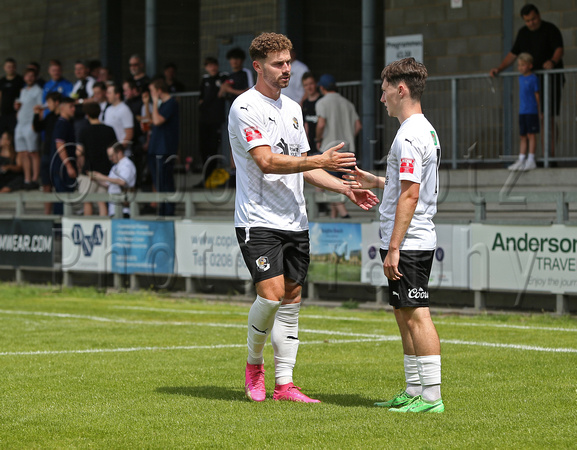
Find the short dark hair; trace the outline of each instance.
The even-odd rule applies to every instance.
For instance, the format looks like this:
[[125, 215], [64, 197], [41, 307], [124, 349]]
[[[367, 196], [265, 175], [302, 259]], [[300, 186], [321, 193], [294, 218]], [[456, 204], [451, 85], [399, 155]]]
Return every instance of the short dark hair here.
[[88, 64], [89, 70], [94, 70], [94, 69], [102, 67], [102, 64], [100, 60], [96, 59], [94, 60], [90, 60]]
[[39, 72], [41, 67], [39, 63], [35, 61], [30, 61], [32, 62], [29, 62], [28, 66], [33, 66], [37, 72]]
[[36, 78], [37, 72], [35, 69], [31, 68], [27, 68], [26, 70], [25, 68], [24, 75], [30, 72], [32, 72]]
[[107, 86], [106, 83], [105, 83], [101, 81], [98, 81], [93, 84], [93, 90], [96, 87], [102, 89], [104, 91], [106, 91]]
[[88, 63], [84, 60], [77, 60], [76, 59], [75, 64], [82, 64], [85, 68], [89, 68]]
[[520, 13], [521, 17], [527, 16], [528, 15], [532, 12], [534, 12], [538, 15], [540, 15], [538, 8], [535, 5], [531, 4], [525, 4], [521, 9]]
[[151, 85], [155, 87], [155, 89], [159, 90], [165, 93], [169, 92], [168, 91], [168, 86], [166, 82], [163, 78], [155, 78], [149, 83], [149, 87]]
[[205, 58], [204, 62], [204, 66], [208, 65], [209, 64], [214, 64], [218, 65], [219, 64], [218, 60], [215, 57], [209, 56]]
[[62, 63], [57, 59], [51, 59], [49, 62], [49, 67], [55, 65], [61, 67], [62, 67]]
[[13, 58], [11, 57], [7, 57], [9, 58], [6, 58], [4, 62], [7, 63], [9, 62], [10, 63], [16, 64], [16, 60]]
[[395, 61], [386, 66], [381, 73], [381, 79], [386, 81], [393, 86], [398, 86], [399, 82], [404, 82], [407, 86], [409, 90], [411, 99], [420, 101], [423, 92], [425, 88], [425, 83], [428, 75], [426, 67], [421, 63], [411, 57]]
[[130, 78], [128, 78], [123, 81], [123, 85], [124, 83], [128, 84], [130, 89], [137, 89], [138, 87], [135, 82], [134, 79]]
[[56, 91], [47, 93], [46, 100], [51, 100], [60, 103], [62, 100], [62, 94]]
[[97, 119], [99, 116], [101, 112], [100, 106], [97, 103], [93, 102], [85, 102], [87, 103], [83, 103], [82, 107], [83, 113], [92, 119]]
[[116, 83], [110, 83], [105, 89], [107, 90], [108, 87], [113, 87], [114, 93], [122, 95], [122, 91], [121, 86], [120, 86]]
[[164, 65], [164, 69], [172, 68], [173, 69], [176, 71], [177, 69], [177, 67], [175, 63], [173, 62], [169, 62]]
[[62, 96], [60, 103], [63, 104], [74, 104], [75, 102], [75, 100], [69, 97]]
[[246, 58], [246, 54], [241, 48], [237, 47], [235, 47], [227, 52], [226, 57], [228, 59], [238, 59], [245, 60]]
[[306, 79], [311, 78], [316, 81], [316, 78], [312, 71], [308, 71], [304, 73], [302, 77], [301, 82], [305, 80]]

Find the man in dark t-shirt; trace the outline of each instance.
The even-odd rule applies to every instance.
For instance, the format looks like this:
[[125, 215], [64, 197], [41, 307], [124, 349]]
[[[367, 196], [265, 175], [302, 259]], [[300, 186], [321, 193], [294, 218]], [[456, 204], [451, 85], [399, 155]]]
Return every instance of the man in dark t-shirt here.
[[[531, 4], [525, 4], [520, 13], [526, 25], [518, 31], [516, 39], [510, 51], [501, 62], [499, 66], [490, 70], [490, 75], [494, 77], [512, 64], [520, 53], [529, 53], [533, 58], [533, 69], [537, 71], [544, 70], [560, 69], [564, 68], [563, 61], [564, 47], [562, 35], [558, 27], [551, 23], [541, 20], [538, 8]], [[554, 74], [549, 77], [549, 109], [551, 116], [550, 130], [551, 140], [551, 155], [554, 156], [555, 138], [555, 116], [560, 115], [560, 104], [562, 89], [565, 79], [563, 74]], [[545, 87], [543, 74], [538, 74], [541, 88]], [[545, 102], [541, 101], [541, 109], [543, 112]]]
[[25, 84], [22, 76], [16, 73], [16, 64], [15, 60], [11, 58], [6, 58], [4, 65], [5, 76], [0, 79], [0, 134], [1, 134], [8, 130], [13, 135], [16, 124], [16, 111], [14, 108], [14, 102], [19, 97], [21, 89], [23, 88]]
[[[51, 146], [51, 161], [50, 170], [52, 179], [52, 183], [56, 192], [73, 192], [76, 186], [77, 173], [75, 155], [76, 143], [74, 125], [73, 121], [75, 109], [75, 101], [68, 97], [64, 97], [61, 102], [60, 107], [60, 115], [54, 127]], [[55, 203], [53, 210], [54, 214], [63, 215], [63, 203]]]
[[[100, 109], [99, 105], [93, 101], [82, 105], [83, 111], [89, 123], [87, 127], [83, 128], [79, 134], [76, 149], [76, 153], [78, 160], [78, 167], [82, 169], [78, 177], [79, 191], [85, 193], [94, 193], [107, 192], [107, 189], [91, 181], [90, 172], [109, 173], [111, 166], [107, 153], [107, 149], [116, 143], [116, 135], [113, 128], [104, 124], [99, 121]], [[106, 216], [108, 211], [106, 202], [98, 202], [99, 211], [99, 215]], [[93, 206], [91, 202], [84, 203], [84, 215], [89, 216], [93, 214]]]
[[304, 125], [310, 147], [309, 156], [319, 153], [316, 146], [316, 128], [318, 120], [318, 116], [316, 112], [316, 102], [322, 97], [319, 91], [314, 75], [310, 72], [305, 72], [302, 77], [302, 82], [306, 97], [302, 105]]

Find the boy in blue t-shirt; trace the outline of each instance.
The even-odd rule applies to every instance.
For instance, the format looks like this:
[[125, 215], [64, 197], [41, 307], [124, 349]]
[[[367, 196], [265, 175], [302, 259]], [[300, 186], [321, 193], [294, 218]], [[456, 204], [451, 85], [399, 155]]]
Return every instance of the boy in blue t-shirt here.
[[[538, 77], [532, 72], [533, 66], [533, 57], [528, 53], [520, 53], [517, 59], [517, 66], [519, 73], [519, 95], [520, 99], [519, 108], [520, 148], [519, 160], [510, 166], [509, 170], [529, 171], [536, 168], [535, 156], [536, 142], [536, 136], [540, 130], [540, 89]], [[527, 156], [527, 149], [529, 153]]]

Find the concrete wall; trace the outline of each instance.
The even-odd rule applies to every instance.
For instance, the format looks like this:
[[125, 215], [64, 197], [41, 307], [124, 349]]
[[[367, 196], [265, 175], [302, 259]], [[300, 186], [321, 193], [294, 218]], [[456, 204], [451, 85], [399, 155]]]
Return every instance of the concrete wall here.
[[20, 0], [2, 0], [0, 7], [0, 61], [10, 56], [16, 59], [20, 72], [24, 69], [29, 61], [35, 60], [41, 64], [42, 77], [48, 80], [47, 68], [49, 59], [60, 59], [63, 64], [64, 74], [68, 79], [73, 80], [73, 67], [76, 59], [94, 59], [99, 56], [100, 46], [100, 0], [77, 0], [73, 2], [66, 0], [38, 0], [24, 2]]
[[[462, 8], [451, 9], [449, 0], [386, 0], [385, 25], [385, 36], [392, 36], [414, 34], [423, 34], [424, 42], [424, 61], [431, 75], [462, 74], [488, 72], [492, 67], [496, 67], [510, 48], [504, 48], [503, 37], [505, 33], [502, 17], [503, 0], [464, 0]], [[552, 22], [560, 28], [564, 37], [565, 51], [564, 63], [566, 67], [577, 66], [577, 10], [575, 2], [559, 0], [533, 1], [540, 11], [542, 19]], [[524, 24], [519, 13], [526, 0], [513, 0], [514, 23], [512, 33], [514, 38], [517, 32]]]

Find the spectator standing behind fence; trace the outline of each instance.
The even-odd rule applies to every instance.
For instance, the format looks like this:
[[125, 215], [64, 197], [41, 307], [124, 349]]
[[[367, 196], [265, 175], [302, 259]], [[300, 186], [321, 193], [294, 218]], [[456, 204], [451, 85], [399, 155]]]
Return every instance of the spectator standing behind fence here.
[[302, 103], [303, 117], [305, 129], [311, 150], [310, 150], [309, 155], [317, 154], [318, 152], [316, 144], [316, 129], [318, 121], [318, 116], [316, 112], [316, 105], [318, 101], [322, 96], [319, 91], [315, 77], [311, 72], [306, 72], [302, 77], [302, 81], [305, 98]]
[[[132, 113], [129, 107], [121, 100], [121, 88], [116, 84], [112, 84], [107, 87], [106, 96], [108, 105], [102, 113], [101, 118], [102, 123], [112, 127], [116, 133], [117, 141], [127, 148], [131, 145], [134, 135], [134, 121]], [[127, 150], [126, 154], [129, 156], [130, 154]]]
[[0, 193], [6, 193], [18, 190], [22, 188], [24, 179], [22, 173], [22, 153], [17, 154], [14, 149], [14, 144], [12, 136], [7, 130], [1, 135], [0, 142]]
[[[33, 128], [38, 133], [44, 132], [44, 139], [40, 148], [40, 177], [42, 184], [42, 191], [48, 193], [52, 191], [52, 178], [50, 172], [51, 161], [50, 157], [53, 137], [53, 131], [59, 116], [59, 109], [62, 96], [57, 92], [52, 92], [47, 95], [46, 102], [48, 112], [44, 117], [44, 110], [43, 105], [36, 105], [34, 111]], [[45, 214], [52, 214], [52, 204], [47, 201], [44, 205], [44, 210]]]
[[223, 98], [218, 96], [221, 87], [226, 81], [228, 74], [219, 71], [219, 67], [218, 60], [213, 57], [206, 57], [204, 64], [206, 73], [203, 76], [199, 90], [200, 91], [199, 102], [199, 140], [203, 169], [203, 181], [195, 187], [203, 187], [205, 181], [210, 175], [217, 164], [210, 164], [210, 168], [206, 166], [208, 160], [213, 156], [217, 155], [221, 144], [222, 132], [222, 126], [225, 120], [225, 102]]
[[36, 79], [35, 72], [31, 69], [27, 69], [24, 75], [25, 87], [22, 88], [19, 98], [15, 102], [15, 108], [17, 111], [17, 124], [15, 130], [15, 147], [17, 152], [22, 154], [22, 161], [24, 173], [24, 188], [27, 190], [34, 190], [39, 188], [40, 162], [38, 151], [38, 134], [33, 130], [34, 111], [34, 107], [42, 102], [42, 90], [36, 83]]
[[21, 75], [16, 72], [16, 61], [12, 58], [7, 58], [4, 63], [4, 67], [5, 76], [0, 79], [0, 132], [9, 131], [13, 136], [16, 124], [16, 112], [14, 108], [14, 103], [20, 94], [21, 89], [24, 85], [24, 81]]
[[[148, 148], [149, 167], [154, 186], [157, 192], [175, 192], [174, 173], [174, 167], [177, 156], [179, 136], [179, 109], [177, 100], [169, 94], [166, 82], [162, 79], [155, 79], [149, 86], [150, 94], [143, 92], [143, 98], [146, 115], [152, 125]], [[159, 206], [159, 216], [174, 216], [175, 208], [174, 203], [162, 202]]]
[[150, 82], [150, 78], [146, 74], [144, 70], [144, 63], [142, 59], [139, 55], [135, 54], [129, 58], [129, 68], [131, 76], [140, 92], [148, 90], [148, 86]]
[[172, 93], [184, 92], [185, 88], [184, 84], [176, 78], [177, 67], [175, 63], [169, 62], [164, 67], [164, 78], [166, 83], [168, 87], [169, 93], [174, 94]]
[[50, 80], [45, 83], [43, 90], [43, 103], [45, 103], [48, 93], [53, 92], [58, 92], [64, 97], [69, 97], [72, 91], [73, 87], [72, 83], [66, 79], [62, 75], [62, 66], [59, 60], [54, 59], [49, 62], [48, 72], [50, 76]]
[[310, 71], [309, 70], [308, 66], [296, 58], [297, 54], [294, 48], [291, 52], [291, 73], [289, 85], [287, 88], [282, 89], [282, 93], [298, 103], [302, 105], [305, 98], [305, 91], [302, 83], [304, 74]]
[[[50, 161], [50, 172], [52, 181], [55, 191], [60, 193], [73, 192], [76, 186], [76, 180], [77, 174], [75, 154], [76, 146], [76, 141], [73, 120], [75, 109], [75, 101], [67, 96], [61, 99], [60, 108], [60, 116], [56, 122], [53, 133]], [[63, 215], [63, 203], [54, 203], [54, 214]]]
[[532, 63], [533, 59], [531, 55], [527, 53], [520, 53], [517, 59], [518, 70], [520, 74], [518, 78], [519, 88], [519, 119], [520, 141], [520, 152], [518, 160], [507, 169], [514, 171], [528, 171], [536, 168], [535, 156], [536, 144], [536, 136], [540, 130], [539, 126], [541, 113], [540, 112], [540, 89], [538, 77], [532, 71]]
[[[92, 97], [90, 101], [96, 102], [99, 106], [101, 110], [101, 114], [105, 110], [108, 105], [107, 101], [106, 96], [107, 85], [103, 82], [99, 81], [96, 81], [93, 86], [93, 93]], [[99, 118], [102, 120], [102, 117]]]
[[[538, 8], [530, 3], [522, 7], [520, 14], [526, 25], [519, 30], [512, 48], [498, 67], [491, 69], [490, 75], [495, 76], [511, 65], [520, 53], [529, 53], [533, 58], [533, 70], [548, 70], [564, 68], [563, 61], [564, 48], [562, 35], [558, 27], [551, 23], [541, 20]], [[559, 115], [562, 88], [565, 80], [563, 73], [552, 75], [549, 79], [550, 129], [551, 136], [550, 151], [553, 157], [555, 153], [555, 142], [556, 138], [555, 117]], [[542, 89], [544, 86], [544, 75], [538, 74], [539, 80]], [[540, 110], [544, 110], [544, 102], [542, 101]]]
[[88, 127], [88, 122], [83, 111], [82, 105], [85, 101], [93, 96], [93, 87], [95, 80], [89, 74], [88, 62], [77, 60], [74, 66], [74, 73], [77, 80], [73, 86], [71, 97], [75, 100], [76, 104], [74, 123], [76, 136], [79, 136], [83, 128]]
[[133, 116], [134, 131], [132, 147], [132, 154], [131, 158], [137, 167], [137, 187], [142, 186], [145, 176], [145, 168], [147, 164], [146, 158], [144, 154], [144, 148], [147, 137], [141, 127], [143, 104], [142, 97], [136, 85], [132, 79], [128, 79], [123, 84], [124, 103], [128, 106]]
[[252, 85], [252, 83], [249, 79], [248, 73], [243, 68], [243, 64], [246, 57], [245, 52], [239, 48], [233, 48], [227, 52], [226, 56], [231, 67], [232, 72], [221, 86], [220, 89], [219, 96], [226, 98], [232, 102], [239, 95], [249, 89]]
[[[78, 166], [81, 172], [78, 176], [78, 188], [81, 193], [106, 193], [108, 190], [96, 183], [91, 182], [90, 172], [108, 173], [111, 167], [107, 154], [107, 149], [116, 143], [116, 135], [113, 128], [101, 123], [99, 119], [100, 109], [96, 103], [92, 102], [83, 104], [82, 109], [88, 120], [89, 125], [80, 132], [76, 148], [76, 154], [78, 161]], [[84, 215], [89, 216], [93, 214], [93, 206], [91, 201], [84, 203]], [[107, 212], [106, 202], [98, 202], [99, 215], [106, 216]]]
[[[336, 80], [331, 74], [325, 74], [320, 77], [318, 84], [323, 96], [316, 104], [316, 111], [318, 118], [316, 132], [317, 150], [323, 152], [342, 142], [346, 143], [342, 150], [344, 151], [355, 153], [355, 139], [362, 128], [360, 120], [353, 103], [348, 100], [336, 92]], [[331, 204], [331, 218], [350, 218], [346, 208], [344, 202], [335, 202]], [[341, 177], [342, 173], [333, 173], [333, 175]]]
[[[108, 158], [113, 165], [108, 175], [98, 172], [90, 172], [89, 176], [101, 186], [106, 188], [109, 194], [120, 194], [124, 191], [134, 188], [136, 181], [136, 169], [133, 163], [129, 158], [125, 156], [123, 146], [118, 143], [107, 149]], [[108, 206], [108, 216], [115, 216], [115, 204], [111, 201]], [[123, 206], [123, 218], [130, 218], [130, 211], [128, 206]]]
[[31, 61], [27, 66], [27, 69], [31, 69], [35, 71], [36, 77], [36, 83], [42, 88], [43, 88], [46, 82], [42, 77], [41, 78], [40, 71], [41, 67], [39, 63], [35, 61]]

